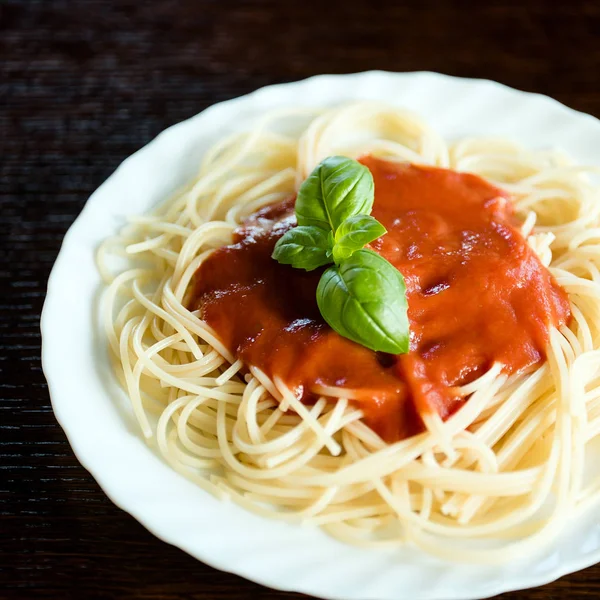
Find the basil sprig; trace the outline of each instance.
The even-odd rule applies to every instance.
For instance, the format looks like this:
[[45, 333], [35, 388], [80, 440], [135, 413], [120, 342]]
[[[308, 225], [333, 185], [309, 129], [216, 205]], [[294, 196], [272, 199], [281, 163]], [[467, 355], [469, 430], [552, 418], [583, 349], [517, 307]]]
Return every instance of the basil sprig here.
[[384, 258], [363, 246], [386, 234], [386, 228], [370, 215], [374, 199], [374, 185], [372, 176], [368, 168], [349, 158], [333, 156], [322, 161], [300, 187], [295, 208], [298, 226], [287, 231], [276, 243], [272, 256], [278, 262], [309, 271], [333, 263], [322, 275], [317, 288], [316, 298], [319, 309], [326, 322], [339, 334], [372, 350], [396, 354], [407, 353], [409, 346], [409, 329], [405, 283], [402, 274]]

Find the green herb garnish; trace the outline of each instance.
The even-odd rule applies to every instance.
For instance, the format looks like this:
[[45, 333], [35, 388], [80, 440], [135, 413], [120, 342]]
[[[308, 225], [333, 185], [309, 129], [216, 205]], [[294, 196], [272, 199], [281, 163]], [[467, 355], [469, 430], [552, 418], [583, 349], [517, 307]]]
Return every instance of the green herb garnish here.
[[407, 353], [409, 346], [409, 326], [407, 314], [406, 288], [402, 274], [384, 258], [363, 246], [386, 234], [386, 228], [370, 215], [374, 199], [374, 185], [372, 176], [368, 168], [349, 158], [334, 156], [322, 161], [300, 187], [295, 208], [298, 226], [287, 231], [276, 243], [272, 256], [278, 262], [309, 271], [333, 263], [322, 275], [316, 293], [317, 304], [324, 319], [337, 333], [372, 350], [396, 354]]

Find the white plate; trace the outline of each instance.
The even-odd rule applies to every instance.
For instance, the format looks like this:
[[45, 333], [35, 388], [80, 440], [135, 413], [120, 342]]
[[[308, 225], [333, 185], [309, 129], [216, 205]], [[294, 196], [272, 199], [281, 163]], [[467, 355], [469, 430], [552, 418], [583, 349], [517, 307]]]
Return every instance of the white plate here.
[[479, 599], [509, 590], [536, 586], [600, 561], [600, 525], [592, 513], [582, 516], [543, 556], [496, 567], [445, 564], [414, 549], [366, 550], [343, 545], [315, 529], [266, 520], [231, 504], [220, 502], [171, 470], [144, 442], [109, 367], [104, 339], [96, 327], [97, 300], [101, 282], [94, 263], [94, 250], [102, 239], [115, 233], [126, 215], [144, 212], [193, 175], [204, 149], [234, 128], [246, 128], [256, 117], [274, 108], [301, 105], [328, 105], [352, 99], [379, 99], [416, 111], [446, 138], [488, 134], [514, 139], [535, 148], [558, 146], [583, 163], [600, 164], [600, 121], [574, 111], [546, 97], [516, 91], [493, 82], [459, 79], [431, 73], [397, 73], [371, 72], [351, 75], [314, 77], [300, 82], [268, 87], [241, 98], [218, 104], [189, 120], [170, 128], [124, 162], [91, 198], [67, 234], [53, 270], [42, 317], [43, 367], [48, 381], [54, 410], [79, 460], [89, 470], [110, 498], [156, 535], [208, 564], [274, 588], [298, 591], [325, 598], [351, 600], [394, 600], [399, 597], [415, 600]]

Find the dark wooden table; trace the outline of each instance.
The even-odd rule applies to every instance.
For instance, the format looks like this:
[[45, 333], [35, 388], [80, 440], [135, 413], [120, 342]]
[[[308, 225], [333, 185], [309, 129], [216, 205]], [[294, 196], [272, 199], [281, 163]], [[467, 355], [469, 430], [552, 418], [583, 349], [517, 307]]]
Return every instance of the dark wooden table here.
[[[92, 191], [127, 157], [166, 127], [191, 116], [208, 106], [268, 84], [293, 80], [321, 72], [339, 73], [374, 69], [439, 71], [455, 75], [496, 79], [514, 87], [548, 94], [575, 108], [600, 116], [600, 2], [473, 2], [297, 1], [159, 0], [0, 0], [0, 172], [1, 269], [0, 273], [0, 598], [99, 599], [103, 598], [176, 599], [292, 598], [301, 596], [272, 591], [208, 567], [155, 538], [128, 515], [116, 508], [75, 458], [52, 412], [40, 361], [39, 319], [48, 276], [63, 236]], [[600, 569], [600, 564], [537, 590], [503, 595], [507, 599], [587, 599], [600, 597]]]

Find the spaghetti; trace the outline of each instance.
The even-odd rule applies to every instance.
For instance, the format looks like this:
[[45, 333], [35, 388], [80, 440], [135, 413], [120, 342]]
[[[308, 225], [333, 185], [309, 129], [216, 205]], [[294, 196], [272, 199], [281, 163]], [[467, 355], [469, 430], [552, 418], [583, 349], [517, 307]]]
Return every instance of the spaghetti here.
[[[575, 166], [556, 152], [530, 152], [504, 140], [469, 138], [448, 146], [433, 130], [410, 113], [373, 103], [358, 103], [310, 114], [305, 111], [285, 111], [262, 120], [251, 130], [226, 139], [206, 153], [196, 180], [150, 215], [136, 218], [98, 251], [98, 265], [107, 284], [101, 312], [116, 370], [145, 437], [153, 440], [172, 467], [205, 489], [270, 518], [315, 524], [342, 541], [369, 546], [396, 545], [409, 542], [448, 560], [501, 562], [544, 546], [574, 513], [600, 498], [600, 479], [583, 472], [589, 447], [600, 431], [600, 201], [590, 178], [593, 170]], [[366, 155], [475, 173], [510, 193], [528, 243], [570, 298], [571, 323], [550, 329], [546, 361], [531, 371], [507, 376], [499, 362], [456, 391], [466, 401], [446, 419], [425, 418], [425, 431], [389, 444], [364, 423], [362, 411], [343, 387], [325, 386], [313, 404], [304, 404], [283, 380], [241, 361], [189, 304], [194, 275], [215, 249], [228, 245], [243, 220], [262, 208], [288, 199], [321, 159], [336, 154], [357, 157]], [[111, 272], [109, 254], [121, 254], [128, 267], [114, 277]]]

